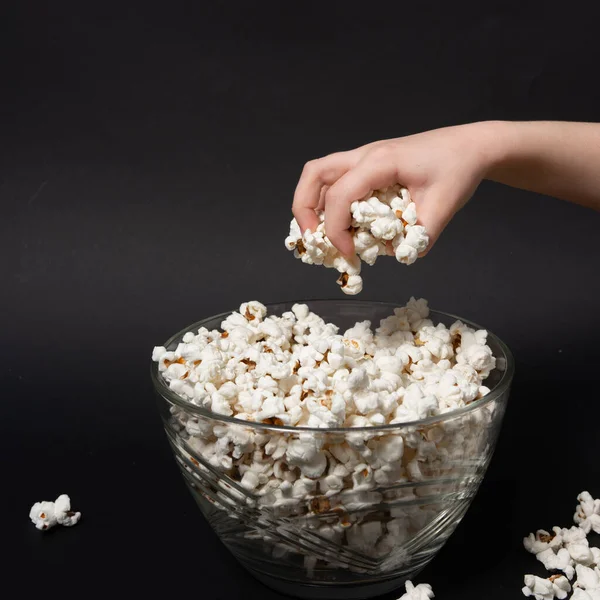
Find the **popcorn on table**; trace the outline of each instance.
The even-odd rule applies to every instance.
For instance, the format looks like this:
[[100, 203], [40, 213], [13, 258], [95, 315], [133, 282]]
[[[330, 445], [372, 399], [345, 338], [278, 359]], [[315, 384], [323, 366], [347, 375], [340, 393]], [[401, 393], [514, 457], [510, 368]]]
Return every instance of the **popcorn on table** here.
[[406, 593], [397, 600], [429, 600], [435, 597], [432, 588], [429, 584], [419, 584], [416, 586], [409, 580], [405, 583]]
[[391, 243], [397, 261], [409, 265], [415, 262], [419, 253], [424, 251], [429, 243], [429, 238], [424, 227], [417, 224], [416, 206], [406, 188], [396, 185], [383, 190], [377, 190], [366, 199], [351, 204], [352, 220], [351, 230], [357, 255], [352, 260], [348, 260], [340, 254], [327, 237], [324, 227], [324, 214], [318, 213], [320, 222], [315, 232], [306, 229], [303, 236], [295, 219], [291, 220], [289, 236], [285, 240], [286, 247], [305, 263], [323, 266], [336, 269], [340, 274], [337, 281], [343, 292], [349, 295], [356, 295], [362, 290], [361, 261], [373, 266], [379, 256], [387, 255], [386, 243]]
[[81, 513], [72, 511], [69, 495], [63, 494], [58, 497], [55, 502], [44, 501], [35, 503], [32, 507], [29, 515], [31, 520], [39, 530], [47, 530], [58, 524], [69, 527], [77, 524], [81, 517]]
[[566, 577], [557, 575], [551, 577], [547, 579], [543, 579], [533, 575], [526, 575], [524, 579], [525, 586], [523, 588], [523, 594], [527, 597], [533, 597], [537, 600], [552, 600], [556, 598], [559, 600], [564, 600], [572, 589]]
[[[493, 403], [458, 419], [438, 422], [430, 426], [368, 432], [370, 426], [405, 423], [447, 413], [479, 400], [490, 391], [483, 383], [497, 363], [486, 341], [487, 331], [475, 331], [457, 320], [450, 328], [431, 322], [427, 302], [412, 298], [373, 328], [369, 321], [360, 322], [343, 332], [299, 303], [281, 315], [268, 315], [266, 307], [257, 301], [246, 302], [221, 322], [221, 329], [189, 331], [176, 348], [154, 347], [153, 358], [167, 386], [184, 400], [219, 415], [234, 417], [240, 425], [205, 418], [176, 405], [171, 406], [172, 426], [191, 453], [186, 471], [218, 469], [238, 484], [247, 496], [230, 487], [208, 500], [235, 517], [234, 497], [270, 510], [273, 517], [294, 514], [300, 527], [349, 550], [348, 556], [329, 550], [327, 560], [358, 572], [365, 568], [348, 557], [357, 552], [381, 560], [382, 569], [396, 568], [408, 559], [397, 549], [425, 526], [435, 515], [427, 506], [419, 506], [420, 487], [392, 484], [424, 481], [432, 471], [439, 477], [451, 476], [463, 457], [483, 452], [487, 442], [480, 432], [492, 421]], [[359, 511], [382, 496], [378, 488], [392, 486], [386, 501], [407, 499], [410, 503], [364, 522]], [[268, 533], [255, 532], [273, 545], [273, 557], [301, 551], [264, 526]], [[317, 429], [360, 428], [324, 438]], [[251, 428], [246, 423], [292, 426], [287, 430]], [[305, 555], [305, 568], [311, 573], [315, 567], [315, 556]]]
[[576, 577], [571, 598], [577, 600], [600, 600], [600, 548], [590, 547], [587, 536], [593, 530], [597, 533], [600, 501], [593, 498], [589, 493], [584, 491], [577, 498], [579, 505], [574, 515], [575, 526], [569, 528], [553, 527], [551, 532], [540, 530], [523, 539], [525, 549], [535, 555], [548, 571], [562, 572], [565, 576], [554, 575], [546, 580], [532, 575], [525, 576], [524, 596], [533, 596], [538, 600], [545, 600], [554, 598], [565, 599], [572, 588], [568, 581]]

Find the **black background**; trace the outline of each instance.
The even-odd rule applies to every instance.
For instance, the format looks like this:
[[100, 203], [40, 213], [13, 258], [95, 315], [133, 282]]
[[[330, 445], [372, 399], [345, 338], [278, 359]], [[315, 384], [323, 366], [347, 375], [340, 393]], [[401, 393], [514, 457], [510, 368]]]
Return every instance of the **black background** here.
[[[254, 581], [221, 546], [186, 492], [164, 438], [148, 378], [151, 347], [191, 322], [255, 298], [264, 302], [315, 297], [341, 297], [331, 272], [302, 265], [284, 249], [293, 190], [305, 160], [382, 138], [481, 119], [533, 119], [600, 120], [596, 14], [568, 7], [555, 14], [532, 4], [389, 3], [303, 2], [141, 4], [2, 2], [0, 24], [0, 279], [1, 383], [0, 451], [2, 458], [3, 546], [8, 552], [1, 584], [19, 598], [56, 589], [66, 598], [143, 595], [154, 592], [228, 599], [280, 597]], [[363, 298], [403, 303], [412, 295], [428, 298], [432, 306], [482, 323], [506, 341], [516, 356], [517, 374], [501, 440], [484, 485], [460, 528], [419, 580], [432, 583], [439, 599], [519, 598], [524, 572], [545, 572], [521, 547], [522, 536], [538, 527], [569, 526], [580, 490], [600, 495], [598, 379], [599, 216], [591, 210], [485, 182], [426, 258], [409, 268], [384, 260], [366, 272]], [[78, 527], [41, 534], [27, 519], [31, 503], [67, 492], [84, 517]]]

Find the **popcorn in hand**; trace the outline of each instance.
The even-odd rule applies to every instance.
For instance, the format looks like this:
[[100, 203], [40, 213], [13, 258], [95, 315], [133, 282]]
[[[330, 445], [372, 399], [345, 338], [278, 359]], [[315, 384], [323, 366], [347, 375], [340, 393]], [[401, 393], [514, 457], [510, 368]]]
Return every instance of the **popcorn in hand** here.
[[77, 512], [71, 511], [70, 499], [68, 495], [64, 494], [57, 498], [55, 502], [44, 501], [35, 503], [32, 507], [29, 515], [38, 530], [47, 530], [58, 524], [69, 527], [77, 524], [81, 517], [81, 513]]
[[406, 593], [401, 596], [398, 600], [429, 600], [435, 597], [435, 595], [432, 589], [431, 585], [422, 583], [415, 586], [409, 579], [405, 584], [406, 589]]
[[556, 598], [559, 600], [564, 600], [568, 595], [571, 590], [571, 586], [566, 577], [559, 575], [555, 575], [547, 579], [543, 579], [533, 575], [525, 575], [524, 581], [525, 585], [522, 589], [523, 594], [527, 597], [533, 597], [537, 600], [552, 600]]
[[425, 250], [429, 243], [429, 237], [424, 227], [417, 224], [416, 204], [411, 199], [407, 189], [398, 185], [382, 190], [377, 190], [368, 198], [351, 204], [352, 219], [351, 230], [357, 255], [350, 261], [341, 255], [328, 238], [325, 231], [323, 213], [317, 213], [320, 221], [315, 232], [308, 230], [302, 235], [296, 219], [291, 220], [289, 236], [285, 240], [286, 249], [294, 252], [294, 256], [307, 264], [322, 265], [329, 268], [335, 268], [340, 274], [337, 282], [345, 294], [356, 295], [362, 290], [363, 284], [360, 274], [362, 261], [372, 266], [379, 256], [387, 255], [387, 242], [391, 243], [397, 261], [409, 265], [415, 262], [419, 254]]

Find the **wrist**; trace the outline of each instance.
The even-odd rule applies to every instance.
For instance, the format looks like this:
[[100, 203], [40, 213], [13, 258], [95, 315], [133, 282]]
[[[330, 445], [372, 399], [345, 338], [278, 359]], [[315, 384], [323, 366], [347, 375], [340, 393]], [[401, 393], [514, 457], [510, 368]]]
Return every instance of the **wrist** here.
[[519, 123], [507, 121], [483, 121], [472, 124], [475, 141], [478, 152], [479, 167], [481, 178], [494, 180], [496, 173], [508, 165], [514, 158], [519, 147], [518, 137], [519, 131]]

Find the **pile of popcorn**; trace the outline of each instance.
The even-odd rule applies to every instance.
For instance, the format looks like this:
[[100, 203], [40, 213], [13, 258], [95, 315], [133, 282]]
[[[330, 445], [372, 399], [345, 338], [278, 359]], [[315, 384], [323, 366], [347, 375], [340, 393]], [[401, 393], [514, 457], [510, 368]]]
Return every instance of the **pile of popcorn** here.
[[337, 281], [343, 292], [349, 295], [359, 294], [364, 284], [360, 275], [362, 261], [372, 266], [379, 256], [387, 255], [387, 245], [391, 243], [396, 259], [407, 266], [415, 262], [419, 254], [425, 250], [429, 243], [429, 238], [424, 227], [417, 224], [416, 206], [406, 188], [396, 185], [383, 190], [376, 191], [367, 199], [351, 204], [352, 220], [351, 230], [357, 255], [350, 259], [345, 258], [329, 240], [324, 229], [324, 214], [318, 213], [320, 223], [315, 232], [306, 229], [303, 236], [295, 219], [291, 220], [289, 236], [285, 240], [286, 247], [305, 263], [323, 266], [336, 269], [340, 274]]
[[[279, 425], [319, 428], [377, 426], [415, 421], [462, 407], [488, 393], [489, 389], [481, 384], [497, 363], [486, 342], [487, 331], [475, 331], [458, 320], [449, 329], [442, 323], [435, 325], [429, 318], [428, 301], [411, 298], [405, 307], [398, 308], [373, 331], [369, 321], [359, 322], [341, 334], [336, 325], [326, 322], [302, 303], [280, 316], [267, 316], [267, 307], [256, 301], [244, 303], [221, 323], [222, 331], [202, 328], [197, 333], [188, 332], [173, 352], [161, 347], [154, 347], [153, 358], [169, 387], [186, 400], [220, 415], [233, 416], [240, 420]], [[325, 457], [315, 452], [313, 437], [308, 441], [285, 451], [306, 475], [319, 477], [325, 467]]]
[[45, 501], [35, 503], [30, 510], [30, 518], [38, 530], [48, 530], [58, 524], [69, 527], [78, 523], [81, 517], [81, 513], [72, 511], [69, 495], [63, 494], [57, 498], [55, 502]]
[[[546, 569], [557, 573], [548, 578], [541, 578], [534, 575], [525, 575], [523, 594], [528, 597], [532, 596], [537, 600], [565, 599], [573, 588], [572, 600], [600, 600], [600, 548], [590, 547], [587, 536], [592, 530], [600, 534], [600, 500], [592, 498], [589, 493], [584, 491], [577, 497], [579, 504], [574, 515], [575, 526], [568, 528], [553, 527], [552, 532], [540, 530], [524, 539], [525, 549], [536, 556]], [[576, 575], [576, 580], [572, 587], [570, 582]]]
[[[466, 406], [490, 392], [482, 383], [497, 365], [483, 330], [476, 331], [457, 320], [450, 328], [430, 321], [427, 301], [411, 298], [406, 306], [396, 309], [373, 330], [369, 321], [358, 322], [342, 333], [301, 303], [279, 316], [267, 314], [267, 307], [256, 301], [244, 303], [221, 323], [221, 329], [189, 331], [174, 350], [154, 347], [153, 358], [166, 385], [184, 400], [214, 413], [215, 419], [204, 417], [180, 405], [172, 405], [169, 426], [177, 443], [176, 456], [205, 500], [237, 519], [260, 524], [245, 537], [266, 541], [277, 561], [293, 553], [302, 555], [309, 576], [319, 560], [357, 572], [388, 572], [411, 559], [397, 549], [415, 538], [444, 509], [450, 519], [444, 494], [460, 494], [453, 507], [457, 515], [469, 505], [465, 469], [472, 469], [472, 477], [478, 477], [477, 464], [491, 454], [485, 430], [490, 425], [496, 404], [492, 402], [454, 419], [379, 431], [376, 426], [414, 422]], [[235, 418], [238, 423], [218, 420], [219, 415]], [[243, 513], [260, 507], [260, 515]]]

